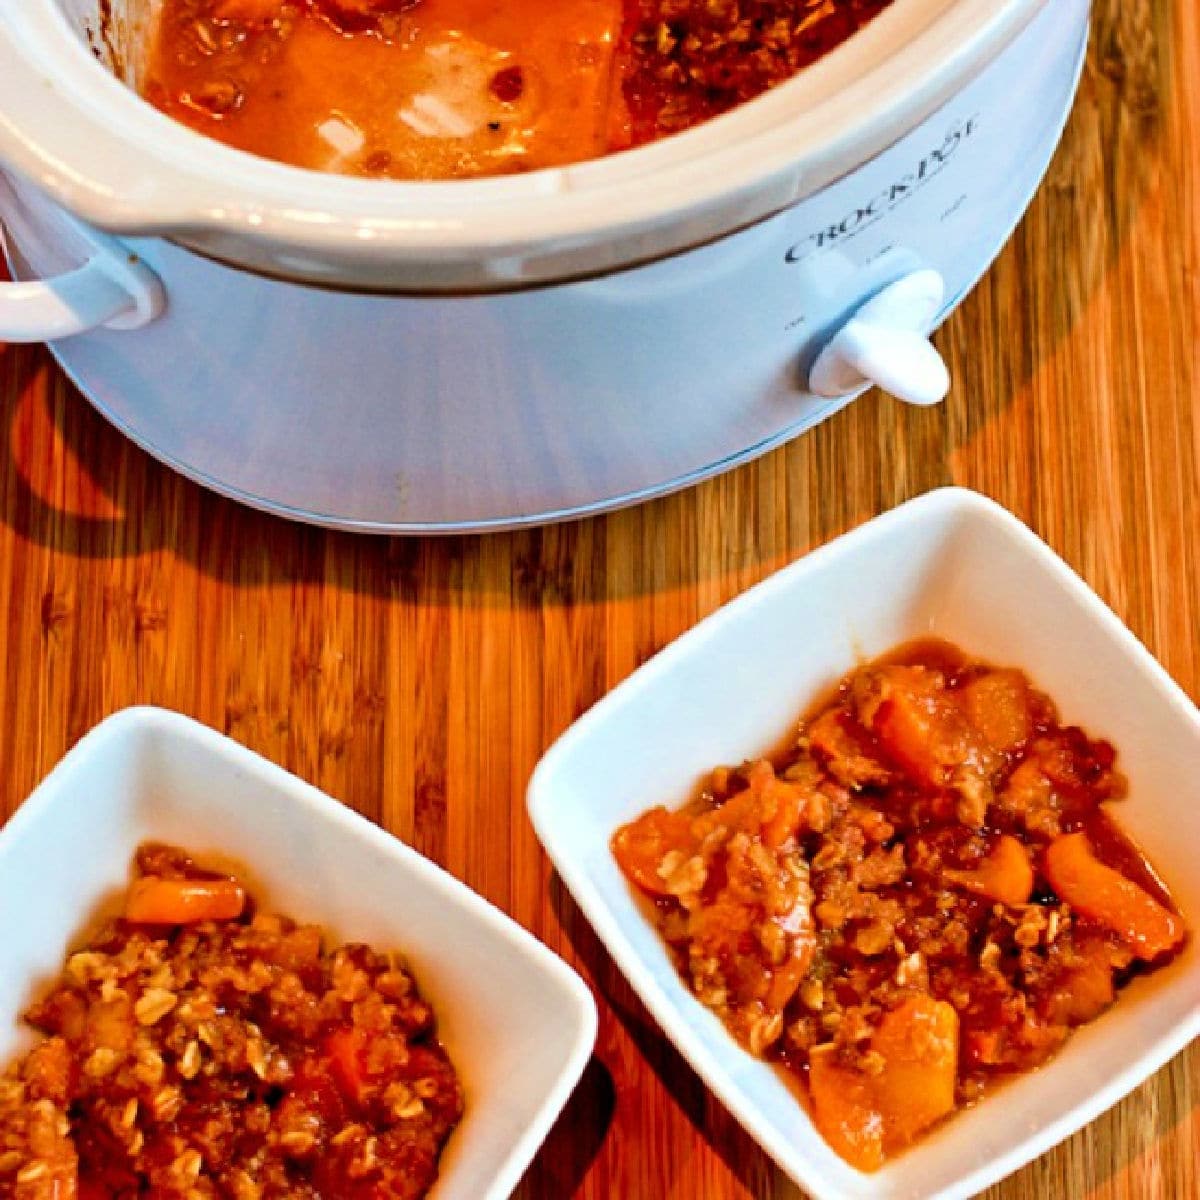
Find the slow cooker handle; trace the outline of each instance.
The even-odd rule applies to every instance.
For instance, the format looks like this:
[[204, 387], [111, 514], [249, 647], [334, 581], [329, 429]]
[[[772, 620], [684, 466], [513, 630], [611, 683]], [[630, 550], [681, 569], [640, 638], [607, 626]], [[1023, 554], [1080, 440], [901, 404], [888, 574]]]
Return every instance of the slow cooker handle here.
[[878, 292], [832, 335], [814, 362], [809, 377], [809, 389], [821, 397], [840, 397], [860, 389], [865, 384], [873, 384], [911, 404], [924, 406], [939, 403], [949, 391], [950, 377], [944, 361], [927, 337], [944, 299], [944, 282], [937, 270], [923, 269], [912, 272]]
[[[140, 328], [159, 316], [165, 307], [165, 291], [156, 274], [119, 240], [65, 216], [78, 240], [85, 248], [86, 260], [80, 267], [41, 281], [0, 282], [0, 342], [36, 342], [56, 340], [101, 328], [124, 330]], [[0, 225], [0, 249], [4, 249], [4, 228]]]
[[104, 326], [129, 328], [128, 318], [138, 316], [138, 301], [129, 291], [100, 268], [95, 259], [81, 268], [46, 281], [10, 283], [0, 283], [0, 342], [43, 342], [71, 336]]

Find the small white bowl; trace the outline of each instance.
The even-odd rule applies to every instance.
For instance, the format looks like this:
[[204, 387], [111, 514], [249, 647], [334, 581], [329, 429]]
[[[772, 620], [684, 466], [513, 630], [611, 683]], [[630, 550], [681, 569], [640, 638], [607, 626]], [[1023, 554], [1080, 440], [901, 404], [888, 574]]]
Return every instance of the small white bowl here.
[[[786, 1173], [818, 1200], [951, 1200], [968, 1197], [1030, 1161], [1114, 1104], [1200, 1033], [1200, 798], [1200, 715], [1184, 693], [1096, 595], [1025, 526], [989, 500], [962, 489], [943, 489], [907, 503], [782, 570], [678, 639], [581, 718], [544, 757], [531, 782], [528, 801], [533, 824], [564, 882], [653, 1016], [705, 1082]], [[774, 1070], [743, 1051], [684, 985], [608, 850], [616, 828], [654, 804], [681, 804], [711, 767], [755, 756], [777, 746], [813, 698], [859, 662], [916, 637], [944, 637], [980, 659], [1021, 668], [1058, 703], [1063, 719], [1114, 742], [1131, 791], [1114, 812], [1164, 876], [1195, 935], [1174, 963], [1124, 989], [1112, 1010], [1075, 1034], [1055, 1059], [952, 1118], [873, 1175], [856, 1172], [829, 1148]]]
[[332, 937], [402, 951], [437, 1016], [439, 1035], [463, 1080], [467, 1112], [446, 1146], [432, 1200], [502, 1200], [510, 1195], [575, 1085], [595, 1043], [596, 1015], [591, 993], [567, 965], [505, 915], [426, 859], [344, 806], [230, 740], [182, 716], [151, 708], [131, 708], [104, 721], [76, 745], [0, 832], [0, 912], [7, 914], [0, 944], [0, 1065], [32, 1041], [18, 1015], [60, 971], [66, 953], [93, 924], [97, 913], [124, 890], [134, 849], [145, 840], [168, 841], [204, 856], [245, 864], [250, 888], [272, 908], [324, 927]]

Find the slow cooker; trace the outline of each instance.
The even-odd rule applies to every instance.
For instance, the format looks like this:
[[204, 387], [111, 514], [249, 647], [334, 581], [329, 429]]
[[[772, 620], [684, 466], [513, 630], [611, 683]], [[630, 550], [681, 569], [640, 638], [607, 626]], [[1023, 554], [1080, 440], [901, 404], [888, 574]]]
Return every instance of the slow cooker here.
[[154, 8], [131, 0], [4, 0], [0, 13], [0, 206], [12, 283], [0, 285], [0, 340], [46, 340], [65, 371], [99, 410], [150, 453], [201, 483], [257, 507], [333, 527], [403, 533], [502, 528], [596, 512], [681, 487], [754, 456], [812, 426], [876, 383], [914, 403], [936, 403], [950, 382], [928, 338], [999, 252], [1043, 176], [1071, 106], [1086, 46], [1088, 0], [897, 0], [865, 29], [789, 83], [703, 126], [650, 146], [570, 167], [486, 180], [401, 183], [327, 176], [248, 156], [180, 127], [136, 96], [137, 48]]

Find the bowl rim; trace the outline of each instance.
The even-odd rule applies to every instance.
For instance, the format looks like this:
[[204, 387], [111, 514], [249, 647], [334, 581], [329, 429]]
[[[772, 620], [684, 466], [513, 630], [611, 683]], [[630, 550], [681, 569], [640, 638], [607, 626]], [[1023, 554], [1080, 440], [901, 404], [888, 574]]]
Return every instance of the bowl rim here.
[[574, 1090], [593, 1052], [598, 1029], [598, 1015], [594, 995], [577, 972], [524, 926], [448, 871], [355, 810], [241, 743], [184, 714], [154, 705], [134, 705], [114, 711], [86, 732], [54, 765], [0, 829], [0, 861], [29, 828], [53, 815], [70, 796], [59, 787], [63, 777], [81, 768], [99, 748], [124, 739], [148, 736], [198, 744], [204, 753], [224, 758], [288, 800], [305, 808], [311, 821], [340, 824], [390, 858], [446, 904], [465, 911], [490, 937], [530, 964], [542, 978], [555, 982], [555, 996], [561, 999], [559, 1018], [575, 1027], [568, 1054], [558, 1069], [554, 1083], [537, 1104], [535, 1116], [499, 1162], [482, 1200], [504, 1200], [520, 1181]]
[[584, 164], [489, 179], [403, 183], [332, 176], [276, 163], [215, 143], [154, 109], [108, 72], [87, 50], [54, 0], [0, 8], [0, 161], [36, 185], [66, 210], [109, 232], [175, 238], [231, 262], [294, 259], [294, 271], [321, 276], [321, 258], [327, 271], [354, 276], [387, 259], [419, 288], [436, 282], [438, 267], [488, 261], [494, 278], [533, 282], [598, 270], [684, 250], [776, 213], [872, 157], [936, 109], [1005, 48], [1050, 0], [898, 0], [852, 38], [790, 81], [726, 114], [664, 141]]
[[[554, 778], [609, 712], [636, 702], [639, 692], [693, 653], [713, 631], [742, 620], [766, 595], [789, 590], [795, 580], [855, 552], [858, 542], [897, 527], [941, 519], [976, 520], [997, 525], [1029, 561], [1086, 606], [1091, 620], [1150, 676], [1168, 706], [1200, 733], [1200, 712], [1168, 672], [1083, 579], [1027, 525], [995, 501], [966, 487], [948, 486], [928, 491], [843, 533], [784, 566], [710, 613], [642, 664], [571, 725], [540, 759], [527, 790], [527, 808], [535, 831], [564, 884], [623, 975], [667, 1038], [722, 1104], [786, 1174], [818, 1200], [845, 1200], [807, 1159], [788, 1158], [787, 1149], [757, 1106], [744, 1106], [729, 1075], [694, 1031], [681, 1024], [677, 1004], [663, 989], [623, 931], [622, 923], [593, 883], [590, 872], [569, 850], [559, 853]], [[1086, 1102], [1077, 1104], [1007, 1150], [976, 1165], [924, 1200], [964, 1200], [1034, 1160], [1106, 1111], [1200, 1035], [1200, 1000], [1187, 1020], [1156, 1040], [1151, 1050], [1120, 1067]], [[866, 1190], [862, 1197], [885, 1193]], [[864, 1182], [875, 1177], [858, 1172]]]

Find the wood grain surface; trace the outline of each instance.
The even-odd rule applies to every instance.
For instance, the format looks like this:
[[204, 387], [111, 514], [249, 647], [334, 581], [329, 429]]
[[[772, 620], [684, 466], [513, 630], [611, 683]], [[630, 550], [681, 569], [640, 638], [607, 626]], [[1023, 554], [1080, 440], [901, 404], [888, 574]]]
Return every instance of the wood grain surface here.
[[[1200, 18], [1195, 0], [1098, 0], [1083, 89], [1061, 148], [1032, 210], [991, 272], [938, 336], [956, 383], [943, 407], [918, 411], [873, 394], [771, 456], [683, 494], [603, 518], [535, 531], [453, 540], [379, 540], [292, 526], [213, 497], [158, 465], [103, 423], [39, 348], [0, 347], [0, 815], [8, 815], [80, 734], [112, 711], [135, 702], [168, 705], [226, 732], [387, 826], [510, 913], [576, 966], [595, 989], [602, 1012], [598, 1048], [580, 1086], [517, 1193], [524, 1200], [783, 1200], [799, 1196], [664, 1041], [550, 871], [524, 815], [524, 786], [539, 755], [573, 719], [676, 635], [766, 574], [902, 500], [951, 481], [987, 492], [1028, 522], [1088, 580], [1195, 699], [1200, 693], [1200, 272]], [[1200, 1195], [1200, 1049], [1195, 1044], [1109, 1114], [985, 1196], [990, 1200], [1193, 1200]]]

